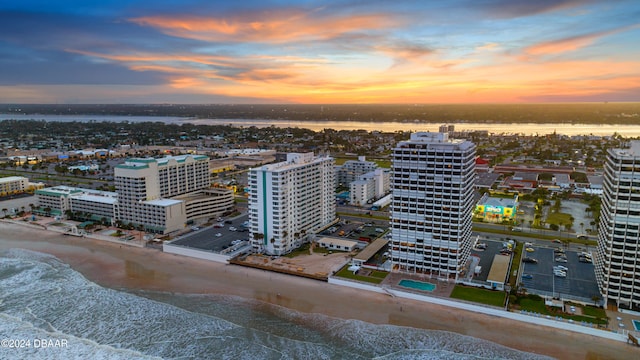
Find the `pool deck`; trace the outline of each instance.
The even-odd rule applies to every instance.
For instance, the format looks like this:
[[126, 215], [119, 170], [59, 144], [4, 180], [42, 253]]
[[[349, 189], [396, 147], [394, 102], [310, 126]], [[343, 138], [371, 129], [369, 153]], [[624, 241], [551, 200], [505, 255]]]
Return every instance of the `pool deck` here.
[[640, 331], [636, 330], [633, 321], [637, 321], [640, 327], [640, 313], [635, 312], [621, 309], [620, 311], [606, 310], [609, 320], [609, 327], [612, 331], [623, 332], [628, 332], [632, 333], [635, 337], [640, 337]]
[[[430, 278], [424, 275], [416, 274], [390, 273], [380, 285], [381, 286], [388, 288], [425, 295], [426, 294], [441, 297], [450, 297], [452, 291], [455, 285], [453, 282], [449, 283], [445, 281], [439, 281], [434, 278]], [[430, 283], [436, 285], [435, 289], [432, 291], [423, 291], [400, 286], [397, 284], [404, 279]]]

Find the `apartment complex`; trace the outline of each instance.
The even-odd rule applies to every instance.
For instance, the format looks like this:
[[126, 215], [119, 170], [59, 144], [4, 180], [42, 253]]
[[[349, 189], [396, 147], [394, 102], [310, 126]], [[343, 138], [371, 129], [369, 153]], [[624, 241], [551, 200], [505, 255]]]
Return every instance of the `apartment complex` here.
[[472, 245], [471, 236], [472, 216], [474, 207], [473, 194], [475, 178], [475, 161], [476, 147], [471, 141], [450, 139], [447, 133], [418, 132], [411, 135], [410, 140], [401, 142], [394, 148], [392, 158], [393, 163], [391, 176], [392, 202], [390, 206], [391, 244], [391, 254], [393, 271], [426, 274], [433, 277], [457, 280], [467, 265]]
[[254, 251], [274, 255], [285, 254], [300, 246], [307, 236], [335, 221], [335, 190], [334, 159], [329, 157], [315, 157], [313, 153], [288, 153], [285, 161], [250, 169], [248, 179], [250, 192], [248, 208], [249, 209], [250, 235]]
[[374, 162], [370, 161], [367, 161], [365, 156], [359, 156], [357, 160], [350, 160], [346, 161], [343, 165], [336, 167], [336, 179], [337, 181], [336, 186], [342, 186], [349, 187], [352, 182], [358, 180], [360, 176], [371, 172], [377, 169], [378, 165]]
[[640, 311], [640, 141], [632, 141], [627, 149], [609, 149], [604, 167], [603, 191], [597, 250], [594, 260], [596, 276], [599, 288], [606, 303], [615, 305], [622, 308]]
[[359, 176], [357, 180], [351, 182], [350, 187], [350, 205], [362, 206], [380, 198], [389, 193], [390, 187], [390, 171], [387, 169], [377, 168], [375, 170]]
[[159, 158], [131, 159], [114, 168], [114, 179], [118, 195], [119, 211], [116, 215], [117, 219], [125, 224], [132, 224], [143, 227], [145, 231], [161, 233], [165, 233], [181, 229], [187, 221], [185, 203], [180, 200], [170, 198], [210, 188], [209, 158], [201, 155], [181, 155]]
[[117, 202], [117, 193], [90, 189], [64, 186], [54, 187], [36, 190], [35, 194], [39, 208], [35, 212], [51, 215], [62, 216], [66, 215], [69, 210], [80, 217], [97, 221], [104, 221], [108, 223], [112, 223], [116, 214]]
[[39, 208], [38, 212], [56, 215], [66, 215], [70, 210], [73, 215], [81, 218], [104, 222], [131, 225], [148, 232], [165, 234], [182, 229], [189, 223], [197, 220], [220, 216], [232, 212], [235, 205], [232, 191], [227, 189], [210, 188], [209, 158], [205, 156], [182, 155], [160, 158], [131, 159], [113, 169], [117, 192], [107, 192], [88, 189], [59, 186], [36, 191]]
[[21, 193], [27, 190], [29, 185], [29, 181], [28, 178], [19, 176], [9, 176], [7, 177], [0, 178], [0, 196], [4, 196], [9, 195]]

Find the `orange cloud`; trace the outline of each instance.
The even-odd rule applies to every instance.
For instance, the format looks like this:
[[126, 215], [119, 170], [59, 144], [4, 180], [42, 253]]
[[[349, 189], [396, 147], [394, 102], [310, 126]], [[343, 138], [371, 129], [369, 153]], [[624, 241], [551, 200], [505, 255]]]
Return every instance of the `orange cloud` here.
[[178, 18], [170, 16], [140, 17], [129, 20], [140, 25], [156, 28], [167, 34], [178, 37], [208, 41], [226, 41], [278, 43], [301, 40], [314, 40], [334, 38], [342, 34], [364, 30], [388, 28], [397, 25], [396, 21], [383, 14], [374, 14], [334, 17], [321, 16], [317, 14], [291, 10], [248, 14], [222, 18], [208, 17], [186, 17]]
[[637, 25], [625, 27], [606, 31], [598, 32], [561, 39], [541, 43], [530, 46], [524, 49], [524, 53], [531, 55], [540, 55], [555, 54], [573, 51], [586, 47], [590, 45], [600, 38], [628, 30], [638, 27]]
[[[247, 56], [233, 56], [184, 53], [165, 53], [135, 52], [112, 54], [69, 50], [86, 56], [121, 64], [135, 71], [154, 71], [165, 75], [166, 86], [153, 89], [155, 93], [176, 91], [182, 94], [200, 94], [242, 99], [263, 99], [270, 102], [325, 103], [421, 103], [438, 102], [449, 103], [472, 102], [520, 102], [524, 99], [543, 98], [550, 95], [572, 97], [587, 96], [640, 88], [640, 79], [637, 73], [640, 63], [636, 61], [520, 61], [517, 57], [507, 56], [498, 52], [476, 52], [464, 58], [448, 59], [446, 53], [432, 52], [422, 49], [402, 51], [403, 47], [386, 47], [376, 46], [377, 53], [339, 58], [307, 58], [300, 56], [253, 55]], [[401, 66], [392, 66], [398, 52], [412, 61], [403, 62]]]

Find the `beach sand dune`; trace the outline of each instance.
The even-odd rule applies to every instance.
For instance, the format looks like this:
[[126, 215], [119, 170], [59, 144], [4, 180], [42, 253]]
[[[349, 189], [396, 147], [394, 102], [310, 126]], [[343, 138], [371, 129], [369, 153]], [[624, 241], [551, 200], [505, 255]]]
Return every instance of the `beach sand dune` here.
[[136, 248], [84, 238], [70, 237], [51, 232], [33, 229], [6, 222], [0, 222], [0, 249], [21, 248], [52, 254], [70, 265], [90, 280], [103, 286], [118, 289], [138, 289], [200, 294], [229, 294], [263, 301], [307, 313], [319, 313], [339, 318], [360, 320], [376, 324], [388, 324], [454, 332], [492, 341], [513, 348], [563, 359], [626, 359], [637, 358], [640, 350], [624, 343], [547, 327], [490, 316], [407, 299], [401, 299], [329, 284], [324, 282], [238, 266], [222, 264], [164, 253], [156, 250]]

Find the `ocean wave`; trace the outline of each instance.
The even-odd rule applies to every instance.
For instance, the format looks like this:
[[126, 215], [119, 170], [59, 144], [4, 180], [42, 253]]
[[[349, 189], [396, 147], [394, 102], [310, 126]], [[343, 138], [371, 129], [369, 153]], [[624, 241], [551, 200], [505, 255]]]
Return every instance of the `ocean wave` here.
[[65, 348], [35, 349], [1, 349], [0, 358], [48, 359], [53, 358], [99, 358], [232, 359], [391, 359], [476, 359], [480, 358], [539, 359], [543, 357], [510, 349], [491, 342], [449, 332], [417, 329], [390, 325], [375, 325], [360, 321], [338, 319], [320, 314], [306, 314], [255, 300], [223, 295], [188, 295], [143, 291], [126, 292], [104, 288], [88, 280], [55, 257], [31, 251], [14, 249], [0, 252], [0, 335], [4, 338], [32, 338], [65, 339], [69, 345]]

